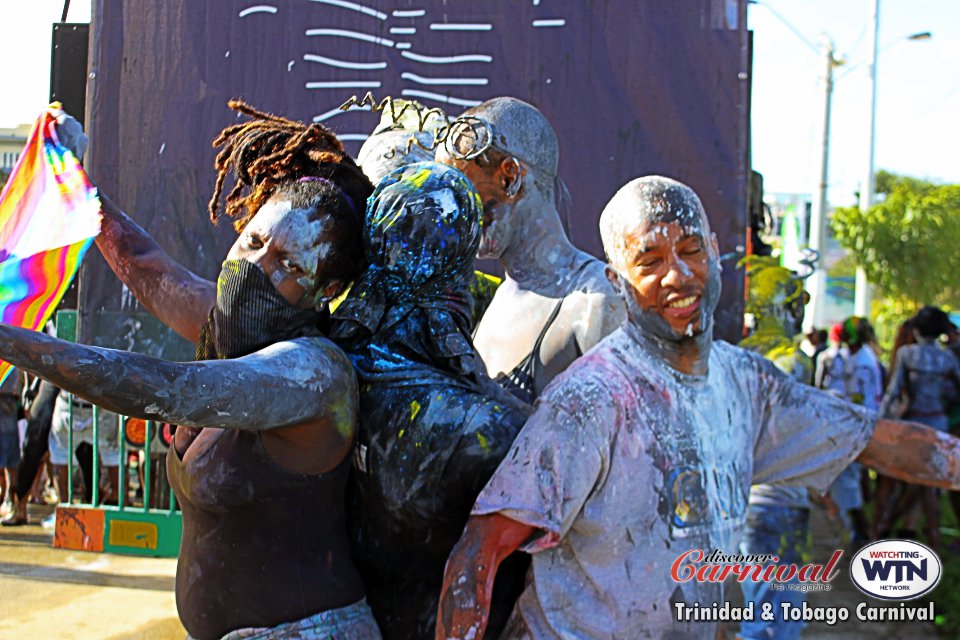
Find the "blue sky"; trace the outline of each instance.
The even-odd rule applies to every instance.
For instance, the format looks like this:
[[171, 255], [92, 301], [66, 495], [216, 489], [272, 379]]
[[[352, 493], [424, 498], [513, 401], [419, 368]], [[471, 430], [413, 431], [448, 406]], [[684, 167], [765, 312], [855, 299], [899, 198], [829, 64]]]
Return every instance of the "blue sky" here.
[[[49, 99], [51, 37], [52, 25], [60, 20], [64, 4], [63, 0], [0, 0], [0, 42], [3, 46], [4, 57], [3, 92], [0, 101], [0, 127], [12, 127], [18, 124], [32, 123]], [[91, 2], [81, 0], [73, 0], [70, 4], [68, 22], [89, 22]]]
[[[774, 11], [815, 45], [821, 32], [829, 34], [848, 63], [836, 71], [830, 161], [830, 197], [832, 205], [850, 205], [866, 170], [869, 100], [867, 85], [868, 21], [872, 0], [763, 0], [749, 7], [749, 24], [755, 35], [752, 122], [754, 168], [764, 174], [767, 192], [809, 193], [815, 185], [813, 162], [817, 146], [817, 119], [823, 99], [816, 82], [822, 66], [821, 57], [775, 15]], [[960, 3], [955, 0], [882, 0], [879, 44], [876, 167], [916, 176], [960, 183], [960, 125]], [[0, 0], [0, 39], [7, 54], [4, 96], [0, 101], [0, 127], [31, 122], [47, 99], [49, 87], [49, 43], [51, 24], [60, 18], [63, 0]], [[68, 21], [89, 21], [90, 3], [73, 0]], [[933, 32], [933, 38], [925, 42], [896, 41], [904, 36], [921, 31]]]
[[[830, 200], [833, 205], [849, 205], [867, 170], [869, 95], [866, 64], [869, 38], [867, 27], [873, 0], [762, 0], [749, 7], [749, 26], [754, 32], [754, 59], [752, 125], [754, 168], [764, 174], [766, 192], [810, 192], [815, 187], [814, 160], [819, 141], [817, 123], [823, 99], [816, 80], [823, 66], [822, 59], [777, 17], [774, 11], [814, 44], [822, 32], [830, 35], [847, 64], [836, 69], [829, 165]], [[960, 127], [957, 120], [960, 115], [960, 2], [949, 0], [882, 0], [880, 10], [876, 137], [876, 167], [920, 177], [960, 183]], [[905, 36], [928, 30], [934, 37], [924, 41], [899, 40]]]

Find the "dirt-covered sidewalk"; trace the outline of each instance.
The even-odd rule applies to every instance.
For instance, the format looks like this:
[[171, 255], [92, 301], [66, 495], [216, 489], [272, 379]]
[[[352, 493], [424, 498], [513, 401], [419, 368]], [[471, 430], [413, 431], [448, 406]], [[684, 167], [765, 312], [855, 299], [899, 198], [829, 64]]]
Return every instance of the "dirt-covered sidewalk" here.
[[[52, 549], [52, 532], [36, 524], [21, 527], [0, 527], [0, 638], [36, 639], [49, 638], [87, 640], [181, 640], [187, 635], [177, 617], [174, 596], [175, 559], [157, 559]], [[53, 507], [30, 506], [31, 523], [37, 524]]]

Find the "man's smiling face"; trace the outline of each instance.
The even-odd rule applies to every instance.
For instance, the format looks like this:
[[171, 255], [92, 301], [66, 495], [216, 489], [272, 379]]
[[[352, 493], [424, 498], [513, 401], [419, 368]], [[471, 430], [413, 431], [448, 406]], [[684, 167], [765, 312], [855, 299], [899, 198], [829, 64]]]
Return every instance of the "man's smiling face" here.
[[609, 263], [608, 276], [624, 296], [630, 321], [647, 335], [671, 342], [711, 333], [713, 316], [720, 294], [720, 265], [717, 243], [700, 200], [691, 188], [674, 180], [658, 176], [648, 176], [631, 181], [619, 191], [605, 208], [600, 220], [601, 234]]
[[628, 250], [625, 262], [618, 270], [629, 285], [627, 292], [640, 309], [660, 316], [678, 337], [697, 335], [704, 328], [702, 301], [708, 278], [709, 267], [707, 239], [699, 232], [686, 229], [677, 222], [661, 222], [646, 220], [625, 235], [625, 243], [632, 251]]

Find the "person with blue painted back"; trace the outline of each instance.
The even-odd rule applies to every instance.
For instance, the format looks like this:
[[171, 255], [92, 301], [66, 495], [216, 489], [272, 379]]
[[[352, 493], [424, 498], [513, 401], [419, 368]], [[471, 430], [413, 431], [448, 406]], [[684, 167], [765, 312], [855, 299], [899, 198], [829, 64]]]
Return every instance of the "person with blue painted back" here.
[[[473, 279], [473, 261], [480, 239], [481, 203], [477, 192], [461, 172], [446, 166], [426, 161], [401, 167], [381, 179], [367, 205], [364, 246], [369, 265], [334, 314], [333, 336], [348, 353], [356, 369], [360, 387], [359, 426], [348, 506], [354, 556], [366, 586], [368, 599], [386, 638], [421, 639], [433, 636], [444, 565], [467, 520], [473, 502], [510, 447], [530, 410], [489, 379], [470, 338], [470, 284]], [[522, 587], [525, 558], [518, 557], [506, 563], [493, 595], [493, 637], [508, 615]]]

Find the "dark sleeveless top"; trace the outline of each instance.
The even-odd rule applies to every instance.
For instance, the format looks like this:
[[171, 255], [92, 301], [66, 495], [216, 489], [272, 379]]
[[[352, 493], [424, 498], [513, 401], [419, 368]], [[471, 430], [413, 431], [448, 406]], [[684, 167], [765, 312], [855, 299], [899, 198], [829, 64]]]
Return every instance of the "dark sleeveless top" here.
[[[540, 352], [544, 340], [548, 332], [559, 315], [566, 296], [559, 299], [548, 317], [538, 336], [530, 353], [517, 365], [509, 372], [500, 372], [494, 380], [504, 389], [527, 404], [533, 405], [537, 399], [536, 376], [537, 363], [541, 361]], [[590, 265], [592, 261], [587, 261], [578, 268], [573, 277], [578, 278]], [[574, 341], [574, 347], [577, 359], [583, 355], [578, 343]]]
[[[542, 329], [531, 351], [514, 369], [507, 373], [502, 372], [496, 376], [495, 381], [504, 389], [528, 404], [533, 405], [537, 398], [537, 393], [535, 381], [536, 377], [536, 366], [544, 338], [558, 316], [564, 300], [560, 299], [555, 306]], [[579, 345], [574, 344], [578, 358], [582, 355]]]
[[307, 475], [285, 470], [268, 456], [258, 433], [205, 427], [187, 449], [182, 461], [172, 446], [167, 455], [168, 478], [183, 510], [183, 532], [176, 579], [176, 601], [180, 619], [191, 636], [198, 639], [219, 638], [236, 628], [272, 626], [359, 601], [365, 594], [357, 571], [351, 563], [344, 519], [344, 495], [350, 456], [327, 474]]

